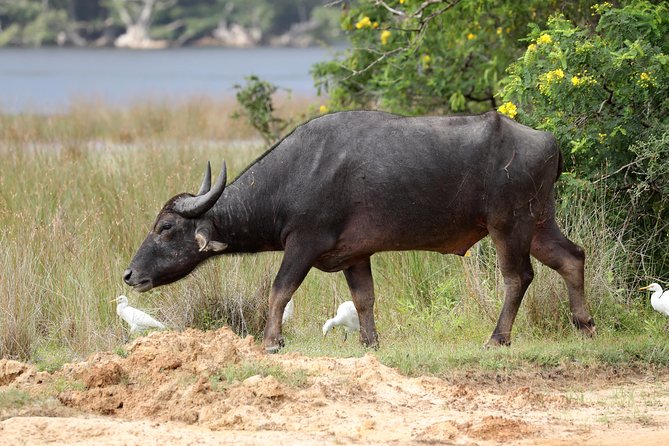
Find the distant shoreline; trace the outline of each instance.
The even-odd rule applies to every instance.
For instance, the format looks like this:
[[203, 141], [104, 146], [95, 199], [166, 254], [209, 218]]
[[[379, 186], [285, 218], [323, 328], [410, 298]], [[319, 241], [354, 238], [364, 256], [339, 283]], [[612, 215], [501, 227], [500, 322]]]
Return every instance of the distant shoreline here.
[[160, 51], [146, 51], [112, 48], [50, 47], [30, 48], [0, 48], [0, 112], [12, 114], [29, 113], [56, 114], [82, 103], [97, 103], [114, 107], [124, 107], [143, 102], [183, 102], [191, 98], [201, 98], [206, 101], [234, 97], [236, 93], [234, 86], [246, 84], [246, 76], [254, 75], [277, 86], [280, 93], [290, 92], [293, 96], [316, 96], [317, 92], [311, 73], [314, 64], [331, 59], [338, 48], [297, 48], [263, 47], [248, 48], [194, 47], [167, 48]]
[[258, 44], [247, 46], [239, 46], [219, 44], [196, 44], [198, 43], [171, 46], [169, 45], [158, 48], [141, 48], [119, 47], [112, 45], [77, 45], [67, 44], [63, 45], [49, 44], [36, 46], [34, 45], [8, 45], [0, 46], [0, 52], [4, 50], [21, 50], [60, 49], [75, 50], [79, 49], [86, 50], [115, 50], [142, 51], [155, 51], [168, 50], [191, 49], [225, 49], [234, 50], [257, 49], [307, 49], [322, 48], [340, 51], [347, 49], [349, 45], [348, 40], [339, 40], [332, 42], [318, 42], [311, 45], [302, 46], [294, 45], [284, 45]]

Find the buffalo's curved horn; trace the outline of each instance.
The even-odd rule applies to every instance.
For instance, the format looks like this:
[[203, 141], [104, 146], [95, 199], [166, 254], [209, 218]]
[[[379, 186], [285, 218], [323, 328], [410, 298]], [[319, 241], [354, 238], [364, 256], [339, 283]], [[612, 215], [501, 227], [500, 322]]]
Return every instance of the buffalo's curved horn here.
[[[197, 217], [208, 211], [220, 197], [225, 187], [227, 179], [226, 168], [225, 162], [223, 162], [222, 168], [216, 182], [212, 188], [202, 195], [190, 197], [183, 197], [174, 202], [174, 210], [180, 215], [184, 217], [191, 218]], [[207, 181], [207, 176], [210, 182], [210, 171], [208, 176], [206, 172], [202, 187]], [[208, 171], [210, 169], [208, 164]]]
[[210, 163], [208, 160], [207, 165], [202, 183], [198, 192], [196, 195], [199, 196], [203, 195], [208, 192], [211, 188], [211, 168]]

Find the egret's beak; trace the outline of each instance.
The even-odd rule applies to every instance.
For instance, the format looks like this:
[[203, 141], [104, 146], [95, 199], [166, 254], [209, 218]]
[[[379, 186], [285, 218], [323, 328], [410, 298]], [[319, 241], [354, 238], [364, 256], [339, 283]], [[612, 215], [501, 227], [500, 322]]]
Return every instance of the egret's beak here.
[[640, 292], [641, 291], [649, 290], [649, 286], [647, 286], [639, 288]]
[[116, 303], [117, 299], [118, 298], [115, 298], [109, 301], [111, 303]]

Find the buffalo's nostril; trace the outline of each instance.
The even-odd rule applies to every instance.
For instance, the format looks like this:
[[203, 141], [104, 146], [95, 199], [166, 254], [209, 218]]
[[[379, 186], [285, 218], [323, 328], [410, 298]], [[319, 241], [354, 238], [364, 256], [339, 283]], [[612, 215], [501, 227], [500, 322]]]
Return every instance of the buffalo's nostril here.
[[123, 278], [124, 282], [128, 284], [130, 284], [130, 282], [129, 282], [132, 275], [132, 271], [131, 269], [127, 269], [124, 271]]

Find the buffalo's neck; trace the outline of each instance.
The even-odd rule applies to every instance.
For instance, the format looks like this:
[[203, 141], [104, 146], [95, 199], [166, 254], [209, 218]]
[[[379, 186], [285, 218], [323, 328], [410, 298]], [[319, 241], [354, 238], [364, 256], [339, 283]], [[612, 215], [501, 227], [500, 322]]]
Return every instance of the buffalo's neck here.
[[265, 191], [247, 184], [242, 181], [237, 181], [227, 186], [222, 196], [218, 201], [213, 210], [213, 221], [220, 240], [228, 245], [225, 253], [248, 253], [278, 250], [282, 249], [273, 214], [272, 198], [273, 192]]

